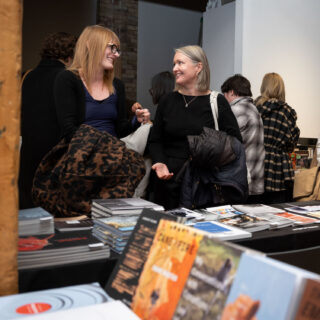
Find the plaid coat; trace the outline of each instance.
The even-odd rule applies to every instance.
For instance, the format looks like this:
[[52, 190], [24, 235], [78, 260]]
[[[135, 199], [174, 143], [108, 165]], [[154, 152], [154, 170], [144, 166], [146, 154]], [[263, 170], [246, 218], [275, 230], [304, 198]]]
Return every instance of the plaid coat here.
[[262, 194], [264, 191], [264, 163], [265, 159], [264, 136], [264, 129], [262, 120], [258, 111], [253, 102], [252, 98], [248, 97], [241, 97], [234, 100], [230, 103], [231, 108], [237, 120], [240, 130], [245, 148], [247, 169], [248, 173], [249, 195], [253, 195]]
[[271, 98], [262, 105], [257, 106], [259, 112], [260, 112], [264, 127], [265, 159], [265, 192], [271, 192], [285, 190], [286, 186], [285, 182], [294, 181], [294, 172], [289, 154], [289, 153], [293, 151], [299, 139], [300, 131], [296, 124], [297, 116], [295, 110], [285, 103]]

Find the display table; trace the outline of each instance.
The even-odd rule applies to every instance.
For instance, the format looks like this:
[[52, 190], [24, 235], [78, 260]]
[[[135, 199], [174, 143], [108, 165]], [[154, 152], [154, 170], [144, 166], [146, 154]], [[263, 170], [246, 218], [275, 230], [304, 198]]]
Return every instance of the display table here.
[[[278, 230], [269, 230], [253, 233], [253, 238], [231, 241], [240, 245], [266, 253], [270, 257], [320, 274], [320, 224], [315, 224], [302, 227], [290, 227]], [[116, 263], [119, 255], [112, 252], [110, 258], [101, 260], [70, 264], [62, 266], [39, 268], [19, 271], [19, 292], [26, 292], [60, 287], [94, 282], [98, 282], [104, 287]], [[320, 205], [320, 201], [293, 203], [300, 206], [311, 205]], [[274, 206], [280, 208], [285, 208], [288, 204], [279, 204]]]
[[[269, 230], [253, 233], [250, 239], [237, 240], [231, 241], [243, 246], [263, 252], [273, 258], [320, 274], [320, 224], [311, 224], [313, 225], [288, 227], [283, 229], [275, 230]], [[301, 206], [314, 205], [320, 205], [320, 201], [311, 201], [309, 202], [293, 202], [289, 204]], [[283, 208], [288, 207], [288, 202], [287, 204], [281, 204], [273, 205], [274, 207]]]

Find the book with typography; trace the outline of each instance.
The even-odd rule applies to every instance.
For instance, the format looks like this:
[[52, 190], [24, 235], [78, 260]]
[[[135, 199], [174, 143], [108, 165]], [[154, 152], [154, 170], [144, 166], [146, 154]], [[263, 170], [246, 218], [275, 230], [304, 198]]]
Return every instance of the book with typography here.
[[152, 244], [154, 236], [157, 230], [159, 222], [163, 219], [176, 221], [185, 222], [185, 218], [172, 215], [161, 211], [157, 211], [150, 209], [144, 209], [139, 218], [129, 238], [121, 256], [120, 256], [114, 269], [108, 280], [105, 290], [112, 298], [121, 300], [128, 305], [131, 305], [133, 295], [134, 295], [138, 282], [141, 273], [148, 256], [150, 248]]
[[161, 220], [156, 233], [146, 262], [137, 287], [131, 306], [133, 311], [142, 319], [191, 319], [196, 313], [199, 318], [209, 318], [220, 313], [234, 277], [241, 254], [245, 248], [211, 238], [210, 234], [194, 228], [171, 221]]

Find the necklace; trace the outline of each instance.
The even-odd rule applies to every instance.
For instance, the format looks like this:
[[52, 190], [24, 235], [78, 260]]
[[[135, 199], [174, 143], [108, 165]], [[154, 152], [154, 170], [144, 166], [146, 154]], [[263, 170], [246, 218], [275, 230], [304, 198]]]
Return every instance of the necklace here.
[[189, 102], [187, 102], [185, 97], [182, 93], [183, 100], [184, 99], [186, 109], [196, 98], [197, 98], [197, 96], [193, 97]]

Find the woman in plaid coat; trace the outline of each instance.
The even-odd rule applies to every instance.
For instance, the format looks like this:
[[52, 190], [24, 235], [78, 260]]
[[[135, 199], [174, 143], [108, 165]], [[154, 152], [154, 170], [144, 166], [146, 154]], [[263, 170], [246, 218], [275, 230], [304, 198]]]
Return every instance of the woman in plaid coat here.
[[265, 159], [265, 192], [262, 199], [263, 203], [279, 203], [288, 201], [292, 201], [292, 192], [293, 188], [294, 172], [289, 154], [293, 151], [299, 139], [300, 131], [296, 124], [297, 116], [296, 112], [285, 101], [285, 89], [283, 79], [276, 73], [269, 73], [264, 76], [260, 90], [261, 96], [256, 99], [255, 103], [263, 121], [264, 129]]

